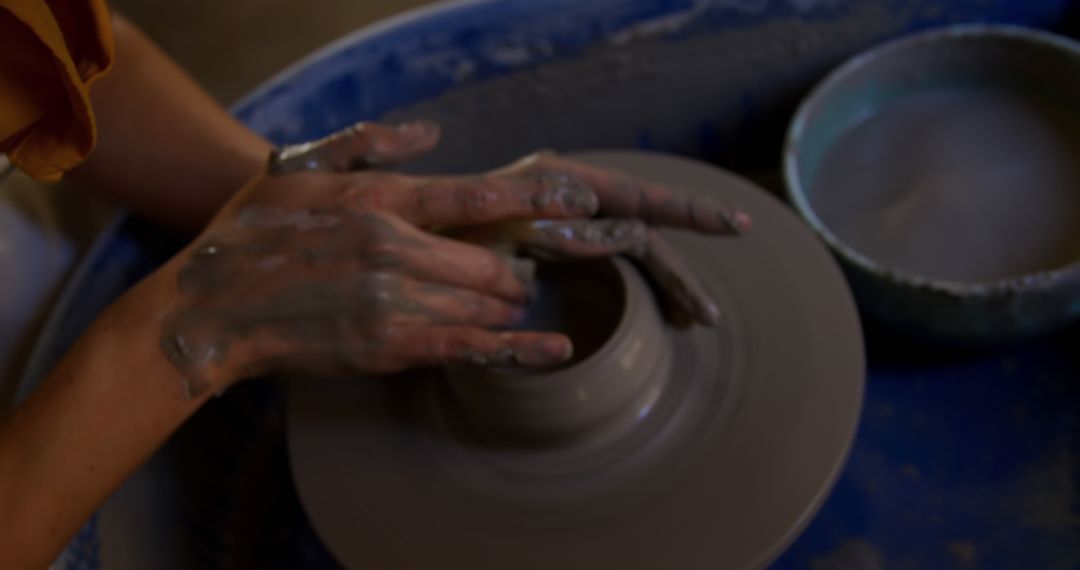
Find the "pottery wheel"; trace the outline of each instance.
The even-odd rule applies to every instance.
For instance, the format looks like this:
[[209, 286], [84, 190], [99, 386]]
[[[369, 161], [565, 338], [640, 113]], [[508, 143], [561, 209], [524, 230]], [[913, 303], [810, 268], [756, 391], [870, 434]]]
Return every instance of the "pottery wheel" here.
[[317, 533], [337, 559], [348, 568], [435, 568], [446, 569], [747, 568], [763, 566], [782, 551], [813, 517], [839, 473], [858, 422], [864, 379], [863, 345], [854, 303], [836, 264], [807, 228], [776, 199], [734, 175], [696, 161], [641, 151], [579, 154], [580, 159], [691, 192], [718, 196], [752, 214], [754, 230], [736, 239], [671, 231], [666, 234], [714, 295], [725, 317], [717, 329], [663, 330], [672, 346], [666, 389], [628, 435], [590, 447], [538, 448], [483, 444], [472, 435], [441, 374], [432, 372], [392, 378], [293, 382], [288, 407], [288, 441], [292, 471], [300, 499]]

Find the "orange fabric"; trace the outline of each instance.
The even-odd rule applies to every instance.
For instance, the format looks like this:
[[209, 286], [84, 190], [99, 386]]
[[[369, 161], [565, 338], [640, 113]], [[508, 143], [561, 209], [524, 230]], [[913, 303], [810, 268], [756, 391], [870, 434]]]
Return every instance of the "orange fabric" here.
[[96, 128], [89, 98], [89, 86], [110, 67], [113, 57], [113, 44], [108, 12], [103, 0], [0, 0], [0, 152], [6, 152], [12, 161], [30, 175], [41, 180], [58, 180], [63, 173], [79, 164], [92, 150], [96, 137]]

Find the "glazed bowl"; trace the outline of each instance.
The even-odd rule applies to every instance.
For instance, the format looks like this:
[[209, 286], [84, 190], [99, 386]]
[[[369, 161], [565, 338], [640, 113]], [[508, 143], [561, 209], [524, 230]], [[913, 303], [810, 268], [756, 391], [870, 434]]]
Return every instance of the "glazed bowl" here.
[[1080, 46], [1066, 37], [1014, 26], [968, 25], [935, 30], [890, 42], [855, 57], [827, 76], [798, 108], [787, 135], [782, 165], [789, 202], [838, 257], [864, 314], [911, 336], [950, 343], [979, 344], [1014, 340], [1062, 328], [1080, 318], [1080, 105]]

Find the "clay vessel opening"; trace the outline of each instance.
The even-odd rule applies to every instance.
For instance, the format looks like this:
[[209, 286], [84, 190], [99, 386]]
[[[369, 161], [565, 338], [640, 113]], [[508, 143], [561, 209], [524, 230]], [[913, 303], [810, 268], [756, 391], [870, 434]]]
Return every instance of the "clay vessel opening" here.
[[567, 335], [573, 341], [574, 355], [564, 367], [579, 363], [595, 353], [609, 340], [621, 321], [626, 308], [626, 288], [620, 273], [610, 260], [594, 260], [545, 261], [538, 266], [536, 291], [527, 311], [526, 319], [515, 329], [559, 332]]

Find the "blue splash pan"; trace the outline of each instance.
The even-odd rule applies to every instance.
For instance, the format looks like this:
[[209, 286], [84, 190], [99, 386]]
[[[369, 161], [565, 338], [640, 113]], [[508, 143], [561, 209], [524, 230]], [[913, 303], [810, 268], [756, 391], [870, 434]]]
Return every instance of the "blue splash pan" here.
[[[421, 116], [441, 122], [447, 135], [441, 148], [415, 166], [418, 171], [462, 171], [492, 167], [536, 149], [645, 148], [695, 156], [749, 176], [775, 191], [785, 126], [799, 99], [829, 69], [856, 52], [893, 37], [930, 27], [966, 22], [1003, 22], [1043, 28], [1074, 36], [1080, 31], [1080, 14], [1069, 0], [1004, 1], [684, 0], [481, 0], [444, 4], [359, 30], [282, 72], [233, 107], [244, 122], [279, 143], [309, 140], [361, 119], [399, 120]], [[866, 322], [869, 374], [862, 420], [848, 464], [827, 503], [799, 539], [772, 566], [778, 568], [1080, 568], [1080, 372], [1079, 329], [993, 352], [946, 351], [910, 344]], [[337, 567], [312, 532], [292, 489], [284, 443], [281, 384], [271, 380], [243, 385], [208, 404], [91, 519], [59, 560], [61, 568]], [[25, 395], [104, 308], [184, 244], [140, 220], [122, 216], [104, 233], [69, 284], [36, 347], [19, 391]]]

